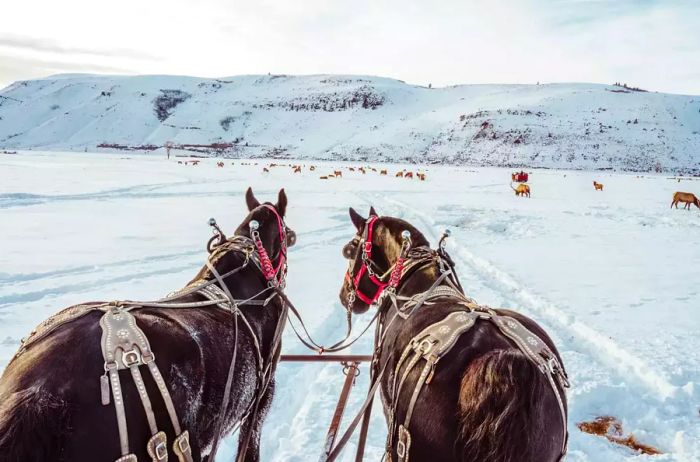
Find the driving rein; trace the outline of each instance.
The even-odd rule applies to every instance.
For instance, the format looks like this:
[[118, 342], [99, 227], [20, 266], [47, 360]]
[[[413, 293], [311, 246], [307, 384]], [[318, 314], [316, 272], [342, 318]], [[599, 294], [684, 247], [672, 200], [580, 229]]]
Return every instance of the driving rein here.
[[[215, 229], [215, 236], [206, 244], [210, 255], [205, 265], [213, 277], [209, 280], [202, 275], [184, 288], [156, 301], [132, 301], [92, 302], [66, 308], [43, 322], [25, 339], [15, 357], [19, 356], [31, 345], [48, 336], [59, 327], [95, 311], [103, 312], [99, 323], [102, 329], [101, 345], [105, 373], [100, 377], [101, 403], [106, 406], [113, 401], [117, 419], [121, 456], [114, 462], [137, 462], [137, 458], [130, 450], [127, 422], [119, 370], [129, 370], [136, 386], [146, 415], [151, 434], [146, 448], [152, 462], [164, 462], [168, 460], [168, 444], [166, 434], [158, 428], [150, 397], [145, 386], [139, 367], [145, 365], [157, 386], [176, 434], [172, 448], [179, 462], [193, 462], [188, 430], [182, 429], [171, 395], [155, 360], [155, 355], [145, 334], [137, 324], [133, 311], [144, 308], [211, 308], [224, 310], [233, 316], [234, 330], [234, 347], [223, 398], [218, 417], [218, 423], [208, 460], [213, 462], [224, 425], [224, 416], [229, 403], [237, 356], [238, 330], [239, 319], [251, 335], [255, 349], [257, 369], [256, 390], [253, 399], [240, 419], [234, 424], [232, 432], [238, 430], [246, 419], [257, 414], [260, 401], [271, 381], [274, 357], [279, 347], [288, 309], [283, 292], [287, 269], [286, 258], [288, 239], [292, 236], [282, 218], [273, 206], [264, 203], [258, 207], [270, 209], [276, 217], [281, 248], [273, 264], [261, 241], [258, 231], [259, 223], [252, 219], [250, 223], [251, 237], [235, 236], [227, 239], [212, 218], [209, 224]], [[282, 301], [282, 313], [277, 323], [269, 356], [263, 359], [260, 341], [253, 328], [239, 307], [246, 305], [266, 306], [278, 296]], [[243, 300], [234, 299], [223, 279], [241, 271], [252, 263], [261, 272], [267, 282], [267, 287], [250, 298]], [[224, 274], [219, 274], [214, 265], [227, 252], [237, 252], [245, 257], [242, 265]], [[243, 442], [236, 461], [244, 459], [251, 431], [240, 437]], [[205, 300], [193, 302], [177, 302], [183, 297], [194, 294], [202, 296]]]

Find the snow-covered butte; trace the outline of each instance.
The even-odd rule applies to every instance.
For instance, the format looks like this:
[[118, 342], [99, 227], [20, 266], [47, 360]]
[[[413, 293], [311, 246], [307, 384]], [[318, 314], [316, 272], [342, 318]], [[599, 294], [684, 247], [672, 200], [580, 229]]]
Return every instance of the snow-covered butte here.
[[177, 76], [102, 76], [74, 74], [17, 82], [0, 91], [0, 149], [99, 151], [120, 149], [153, 150], [170, 141], [184, 149], [223, 153], [232, 157], [275, 157], [459, 164], [485, 166], [509, 166], [700, 173], [700, 97], [635, 91], [612, 85], [590, 84], [498, 85], [463, 85], [444, 88], [427, 88], [381, 77], [326, 75], [300, 76], [272, 75], [211, 79]]

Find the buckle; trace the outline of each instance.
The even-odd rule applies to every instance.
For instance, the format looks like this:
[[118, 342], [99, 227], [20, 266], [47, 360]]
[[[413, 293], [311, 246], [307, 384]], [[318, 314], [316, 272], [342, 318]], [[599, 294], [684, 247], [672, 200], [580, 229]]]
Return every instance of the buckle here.
[[190, 448], [188, 439], [188, 435], [184, 434], [183, 434], [181, 438], [177, 440], [178, 447], [182, 453], [186, 453]]
[[405, 457], [406, 451], [406, 446], [404, 442], [403, 441], [399, 441], [397, 444], [397, 453], [398, 457], [403, 459]]
[[153, 435], [149, 440], [147, 444], [147, 451], [150, 458], [151, 462], [166, 461], [168, 460], [167, 438], [166, 434], [162, 430]]
[[108, 372], [112, 370], [118, 369], [118, 365], [116, 361], [110, 361], [104, 363], [104, 368], [105, 372]]
[[399, 462], [408, 462], [409, 458], [409, 453], [411, 445], [411, 436], [408, 430], [404, 425], [400, 425], [398, 431], [399, 440], [397, 443], [397, 454]]
[[122, 362], [126, 367], [130, 367], [137, 364], [141, 362], [141, 354], [135, 349], [128, 351], [122, 351]]
[[167, 458], [167, 447], [165, 443], [166, 442], [160, 442], [155, 448], [155, 453], [157, 460], [163, 460]]
[[426, 354], [427, 353], [432, 349], [433, 345], [433, 343], [429, 340], [427, 339], [422, 341], [419, 345], [419, 349], [422, 354]]

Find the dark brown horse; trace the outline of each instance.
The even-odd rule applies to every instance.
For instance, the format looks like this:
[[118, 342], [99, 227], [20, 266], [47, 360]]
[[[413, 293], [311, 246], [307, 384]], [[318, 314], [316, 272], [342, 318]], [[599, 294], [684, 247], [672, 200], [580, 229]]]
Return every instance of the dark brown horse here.
[[[367, 220], [350, 208], [350, 215], [358, 234], [342, 249], [350, 267], [340, 294], [341, 303], [354, 313], [363, 313], [376, 303], [379, 314], [378, 333], [375, 342], [375, 378], [380, 375], [380, 391], [389, 428], [387, 451], [390, 461], [533, 462], [557, 462], [566, 451], [566, 402], [563, 388], [567, 385], [560, 358], [550, 337], [532, 320], [510, 310], [493, 310], [476, 304], [462, 295], [461, 286], [453, 273], [452, 261], [444, 250], [433, 251], [422, 233], [403, 219], [377, 216], [373, 208]], [[425, 331], [437, 327], [439, 336], [455, 326], [440, 324], [443, 319], [467, 319], [467, 315], [474, 317], [474, 324], [457, 337], [454, 344], [431, 368], [427, 360], [439, 344], [419, 340]], [[540, 341], [539, 351], [548, 351], [554, 358], [548, 363], [560, 368], [561, 382], [546, 370], [545, 361], [536, 365], [511, 338], [504, 335], [500, 325], [525, 327], [527, 343]], [[418, 359], [413, 368], [408, 360], [414, 353]], [[431, 295], [426, 301], [420, 303], [420, 297]], [[406, 416], [413, 400], [412, 415]], [[409, 419], [411, 425], [402, 430]]]
[[[275, 366], [278, 358], [280, 345], [273, 349], [273, 340], [285, 321], [286, 307], [270, 287], [254, 256], [260, 252], [253, 243], [257, 238], [274, 265], [283, 259], [288, 245], [293, 244], [293, 232], [282, 223], [288, 201], [282, 189], [276, 204], [260, 204], [249, 188], [245, 198], [250, 212], [229, 240], [222, 236], [218, 247], [213, 248], [207, 264], [195, 278], [183, 291], [186, 295], [168, 298], [182, 304], [208, 301], [201, 293], [186, 290], [201, 285], [222, 286], [218, 294], [228, 293], [234, 300], [257, 299], [257, 306], [240, 302], [239, 329], [234, 329], [234, 310], [210, 305], [201, 307], [138, 307], [131, 311], [138, 326], [145, 333], [172, 399], [182, 430], [188, 430], [192, 461], [207, 460], [218, 430], [228, 434], [243, 419], [240, 435], [250, 435], [239, 439], [239, 450], [246, 444], [245, 462], [259, 461], [260, 430], [273, 395]], [[111, 462], [123, 459], [116, 417], [114, 387], [107, 405], [101, 404], [101, 379], [107, 366], [101, 351], [101, 328], [99, 323], [104, 311], [94, 310], [60, 325], [45, 336], [25, 343], [16, 357], [10, 362], [0, 380], [0, 462], [58, 461], [75, 462]], [[128, 446], [139, 461], [152, 460], [145, 450], [152, 432], [134, 380], [127, 369], [118, 372], [128, 425]], [[146, 367], [139, 365], [158, 428], [167, 434], [169, 460], [176, 460], [172, 444], [176, 435], [162, 396]], [[229, 404], [223, 413], [221, 408], [226, 387], [230, 383]], [[259, 224], [251, 242], [251, 220]], [[228, 381], [235, 348], [237, 360]], [[251, 329], [243, 327], [244, 317]]]

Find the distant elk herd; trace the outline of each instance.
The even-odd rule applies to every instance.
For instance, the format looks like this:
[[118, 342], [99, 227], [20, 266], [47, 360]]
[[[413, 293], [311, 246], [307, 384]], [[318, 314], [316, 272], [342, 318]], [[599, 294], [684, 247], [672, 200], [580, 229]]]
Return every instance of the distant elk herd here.
[[[388, 169], [379, 169], [368, 166], [346, 166], [335, 168], [325, 174], [319, 175], [319, 180], [327, 180], [335, 178], [343, 178], [343, 170], [364, 175], [370, 172], [377, 173], [381, 176], [390, 176]], [[531, 187], [528, 183], [530, 174], [522, 171], [511, 173], [511, 188], [517, 196], [531, 198]], [[693, 204], [700, 209], [700, 199], [693, 193], [679, 191], [674, 193], [671, 208], [678, 208], [678, 203], [684, 203], [683, 209], [689, 210]], [[302, 174], [305, 168], [310, 172], [314, 172], [318, 169], [316, 165], [270, 163], [262, 167], [262, 173], [270, 173], [273, 168], [289, 168], [295, 174]], [[426, 173], [418, 171], [411, 171], [404, 168], [395, 172], [393, 176], [397, 178], [416, 179], [426, 182]], [[178, 164], [197, 166], [200, 162], [199, 158], [194, 160], [178, 161]], [[604, 188], [603, 184], [593, 180], [594, 190], [603, 192]], [[241, 166], [258, 166], [259, 162], [240, 162]], [[216, 164], [217, 168], [224, 168], [226, 163], [217, 160]], [[514, 182], [520, 184], [513, 186]], [[232, 166], [237, 164], [233, 161]]]

